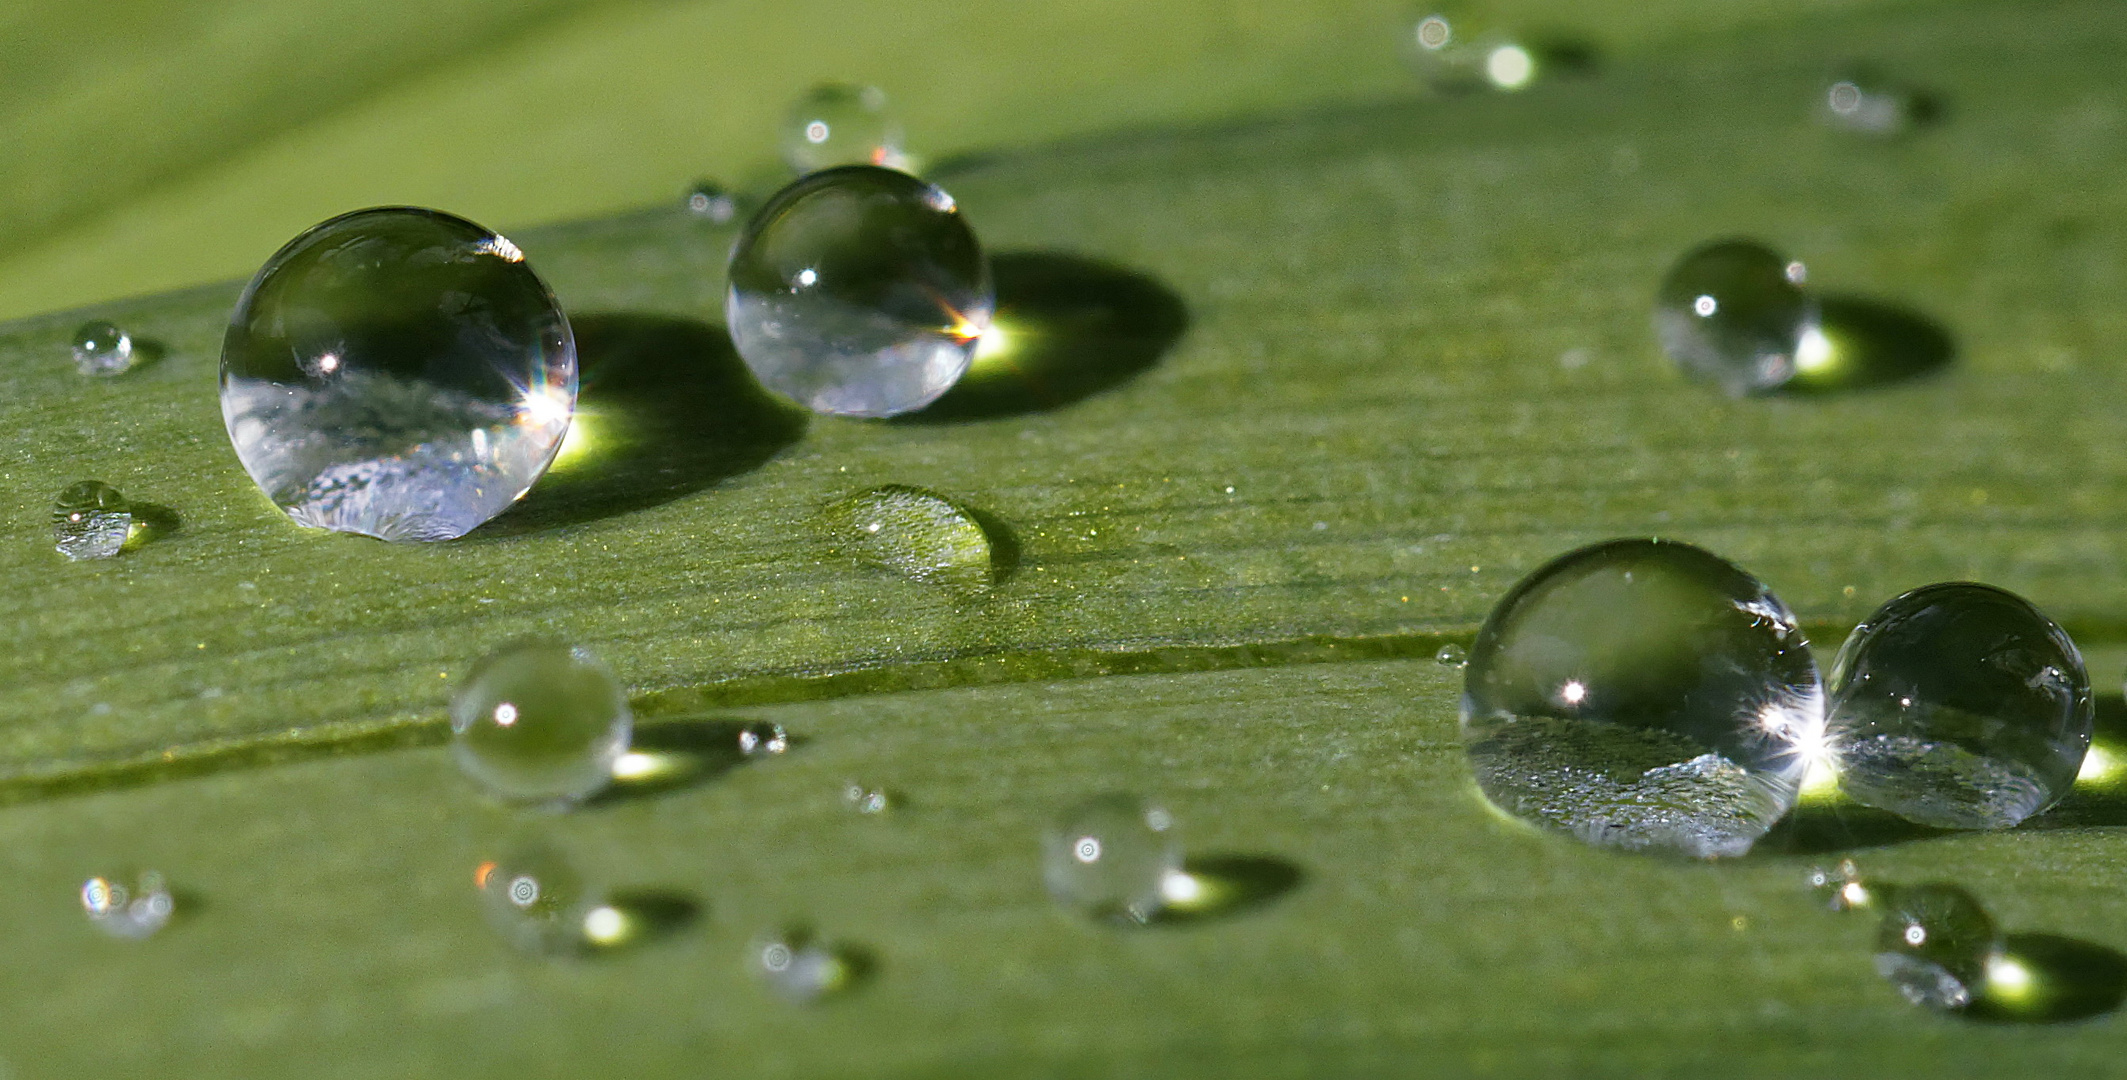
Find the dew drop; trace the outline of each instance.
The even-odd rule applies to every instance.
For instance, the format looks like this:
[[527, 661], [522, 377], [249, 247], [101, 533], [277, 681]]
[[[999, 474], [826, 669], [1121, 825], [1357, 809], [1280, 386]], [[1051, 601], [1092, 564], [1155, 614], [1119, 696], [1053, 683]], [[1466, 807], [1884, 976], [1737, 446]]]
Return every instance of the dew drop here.
[[1581, 48], [1567, 48], [1555, 56], [1547, 56], [1547, 51], [1470, 13], [1431, 12], [1413, 24], [1406, 50], [1421, 79], [1435, 91], [1447, 93], [1487, 90], [1512, 92], [1525, 89], [1545, 73], [1548, 60], [1588, 61]]
[[132, 506], [116, 488], [98, 481], [90, 480], [70, 485], [56, 496], [52, 518], [55, 549], [72, 561], [117, 557], [131, 540], [143, 531], [144, 523], [137, 519]]
[[809, 931], [801, 929], [763, 936], [748, 946], [749, 967], [778, 995], [796, 1004], [806, 1004], [853, 989], [868, 975], [872, 966], [868, 953], [854, 946], [820, 941]]
[[1886, 889], [1875, 957], [1876, 968], [1910, 1003], [1933, 1009], [1951, 1012], [1969, 1006], [1984, 989], [1990, 960], [2000, 952], [2003, 942], [1993, 919], [1969, 892], [1948, 884], [1927, 884]]
[[521, 845], [506, 858], [482, 862], [474, 870], [474, 883], [480, 894], [484, 913], [495, 930], [515, 947], [535, 955], [561, 956], [581, 954], [600, 944], [600, 937], [615, 930], [612, 917], [600, 913], [607, 909], [603, 888], [586, 876], [572, 860], [553, 847], [538, 843]]
[[1811, 891], [1830, 911], [1841, 912], [1869, 907], [1872, 898], [1871, 887], [1862, 880], [1856, 865], [1852, 860], [1843, 860], [1832, 868], [1816, 867], [1807, 872], [1806, 881]]
[[1183, 852], [1173, 816], [1158, 804], [1134, 795], [1107, 794], [1079, 803], [1058, 816], [1043, 836], [1043, 864], [1045, 885], [1055, 901], [1098, 919], [1136, 923], [1148, 922], [1168, 901], [1169, 878], [1181, 875]]
[[1463, 736], [1479, 787], [1493, 804], [1513, 816], [1567, 833], [1596, 845], [1708, 857], [1740, 855], [1793, 806], [1805, 769], [1823, 742], [1823, 697], [1815, 664], [1787, 609], [1758, 580], [1709, 552], [1673, 541], [1626, 539], [1589, 546], [1559, 557], [1519, 582], [1491, 612], [1470, 651], [1461, 710]]
[[822, 514], [827, 525], [861, 560], [917, 580], [973, 590], [988, 588], [998, 576], [997, 558], [989, 533], [971, 509], [928, 489], [906, 485], [884, 485], [831, 504]]
[[687, 192], [685, 203], [688, 212], [699, 218], [718, 224], [728, 223], [735, 219], [738, 211], [738, 204], [734, 195], [712, 180], [702, 180], [693, 185]]
[[845, 781], [842, 790], [842, 799], [845, 806], [857, 813], [867, 815], [882, 814], [891, 809], [895, 801], [889, 792], [854, 781]]
[[1799, 266], [1755, 241], [1733, 239], [1707, 243], [1685, 254], [1662, 281], [1654, 309], [1654, 327], [1665, 353], [1691, 376], [1717, 384], [1734, 396], [1770, 391], [1785, 384], [1795, 375], [1798, 352], [1805, 334], [1817, 328], [1817, 304], [1798, 286]]
[[1446, 667], [1461, 669], [1467, 665], [1467, 652], [1460, 646], [1452, 643], [1440, 646], [1434, 656], [1436, 663]]
[[809, 175], [778, 192], [747, 222], [732, 251], [725, 309], [735, 348], [763, 386], [820, 413], [885, 418], [921, 408], [945, 393], [965, 372], [992, 314], [994, 296], [989, 261], [965, 220], [942, 191], [905, 173], [869, 166], [852, 166]]
[[81, 375], [108, 376], [124, 373], [134, 366], [136, 358], [134, 341], [124, 329], [109, 321], [96, 320], [82, 324], [73, 335], [71, 349], [73, 358]]
[[845, 165], [868, 165], [906, 169], [912, 164], [903, 152], [901, 125], [888, 107], [886, 95], [876, 87], [831, 83], [818, 86], [795, 102], [786, 118], [781, 141], [784, 160], [796, 173], [805, 174]]
[[1901, 135], [1936, 120], [1940, 112], [1939, 100], [1932, 94], [1879, 77], [1873, 73], [1861, 72], [1836, 80], [1825, 87], [1820, 99], [1820, 117], [1832, 127], [1863, 135], [1884, 138]]
[[175, 900], [162, 874], [153, 870], [137, 874], [90, 877], [82, 886], [80, 896], [83, 909], [93, 924], [115, 937], [135, 940], [152, 936], [168, 924], [175, 911]]
[[343, 215], [310, 229], [276, 253], [253, 278], [232, 316], [221, 363], [221, 403], [226, 426], [238, 457], [257, 484], [299, 524], [396, 540], [425, 541], [458, 537], [508, 508], [545, 472], [569, 428], [577, 390], [575, 347], [569, 325], [552, 294], [509, 241], [463, 219], [427, 209], [380, 208]]
[[566, 806], [593, 795], [612, 778], [614, 764], [629, 747], [633, 719], [621, 685], [610, 670], [587, 650], [548, 639], [527, 639], [505, 646], [479, 661], [453, 698], [451, 710], [455, 757], [462, 769], [502, 799]]
[[2054, 805], [2071, 790], [2089, 748], [2094, 724], [2094, 703], [2081, 655], [2067, 633], [2030, 603], [1993, 586], [1962, 582], [1928, 585], [1890, 600], [1850, 634], [1832, 666], [1829, 731], [1843, 789], [1853, 798], [1921, 824], [1946, 828], [2008, 828]]
[[789, 740], [784, 728], [779, 724], [764, 722], [754, 722], [743, 725], [739, 730], [736, 737], [739, 752], [746, 756], [770, 756], [784, 754], [789, 749]]

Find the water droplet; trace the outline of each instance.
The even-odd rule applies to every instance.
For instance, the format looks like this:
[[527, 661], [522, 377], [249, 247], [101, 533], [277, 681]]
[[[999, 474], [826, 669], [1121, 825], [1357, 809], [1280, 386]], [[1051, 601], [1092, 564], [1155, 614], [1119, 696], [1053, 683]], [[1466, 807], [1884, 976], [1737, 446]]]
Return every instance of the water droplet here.
[[842, 795], [844, 804], [857, 813], [871, 815], [881, 814], [890, 809], [895, 801], [889, 792], [854, 781], [846, 781], [843, 786]]
[[531, 954], [560, 956], [580, 954], [601, 943], [600, 937], [618, 932], [613, 917], [600, 913], [607, 909], [603, 888], [591, 880], [563, 852], [543, 844], [523, 844], [507, 858], [483, 862], [476, 867], [474, 877], [485, 914], [495, 930], [516, 947]]
[[905, 169], [912, 163], [903, 154], [901, 125], [889, 110], [886, 95], [876, 87], [831, 83], [814, 88], [794, 104], [786, 119], [782, 137], [783, 157], [792, 169], [803, 174], [846, 165], [869, 165]]
[[92, 876], [82, 886], [80, 900], [87, 915], [96, 926], [115, 937], [137, 939], [149, 937], [161, 930], [170, 920], [175, 910], [175, 900], [162, 875], [154, 870], [134, 875]]
[[990, 587], [997, 575], [996, 557], [989, 534], [971, 510], [938, 493], [909, 485], [887, 485], [862, 492], [829, 506], [822, 516], [832, 529], [862, 560], [918, 580], [974, 589]]
[[738, 204], [735, 196], [713, 181], [703, 180], [690, 187], [684, 203], [691, 214], [716, 224], [723, 224], [734, 220], [738, 211]]
[[2094, 703], [2080, 653], [2065, 632], [2030, 603], [1999, 588], [1973, 583], [1942, 583], [1904, 593], [1875, 612], [1847, 638], [1831, 668], [1830, 736], [1843, 789], [1855, 799], [1921, 824], [1949, 828], [2008, 828], [2055, 804], [2072, 788], [2093, 735]]
[[776, 723], [755, 722], [743, 725], [738, 731], [736, 740], [740, 753], [747, 756], [778, 755], [785, 753], [789, 747], [789, 739], [783, 727]]
[[1182, 873], [1182, 848], [1173, 817], [1162, 806], [1135, 795], [1111, 794], [1088, 799], [1058, 816], [1044, 835], [1044, 880], [1050, 894], [1060, 903], [1097, 918], [1142, 923], [1152, 918], [1165, 905], [1169, 878]]
[[1863, 72], [1836, 80], [1826, 87], [1821, 98], [1821, 117], [1832, 126], [1865, 135], [1880, 137], [1896, 136], [1937, 119], [1941, 110], [1938, 99], [1932, 94]]
[[1759, 581], [1713, 554], [1680, 542], [1614, 539], [1554, 559], [1517, 584], [1491, 612], [1470, 651], [1461, 710], [1464, 739], [1479, 786], [1492, 803], [1509, 814], [1606, 846], [1708, 857], [1740, 855], [1793, 806], [1802, 777], [1823, 744], [1823, 697], [1815, 664], [1787, 609]]
[[1815, 867], [1805, 876], [1811, 891], [1830, 910], [1840, 912], [1869, 907], [1872, 897], [1870, 887], [1861, 879], [1858, 869], [1852, 860], [1843, 860], [1833, 868]]
[[1440, 646], [1436, 652], [1434, 658], [1437, 663], [1443, 666], [1460, 669], [1467, 665], [1467, 653], [1461, 646], [1451, 643]]
[[479, 661], [453, 699], [451, 710], [455, 757], [463, 769], [497, 795], [508, 800], [568, 805], [590, 796], [611, 780], [614, 764], [628, 748], [633, 720], [623, 689], [611, 671], [587, 650], [551, 640], [531, 639], [507, 645]]
[[1796, 284], [1800, 267], [1755, 241], [1735, 239], [1707, 243], [1687, 253], [1663, 279], [1654, 308], [1654, 327], [1665, 352], [1691, 376], [1715, 383], [1735, 396], [1777, 389], [1795, 376], [1797, 351], [1806, 332], [1816, 330], [1817, 304]]
[[221, 364], [222, 409], [231, 440], [248, 474], [299, 524], [395, 540], [439, 540], [457, 537], [495, 516], [524, 494], [549, 465], [570, 425], [577, 388], [574, 338], [554, 297], [510, 242], [466, 220], [426, 209], [382, 208], [342, 215], [308, 230], [274, 255], [251, 281], [232, 317]]
[[810, 931], [799, 929], [757, 938], [748, 948], [749, 965], [775, 993], [793, 1002], [805, 1004], [852, 989], [868, 975], [873, 965], [867, 952], [851, 946], [819, 941]]
[[994, 295], [989, 263], [973, 232], [943, 191], [904, 173], [866, 165], [813, 173], [778, 192], [749, 220], [732, 250], [726, 316], [736, 349], [763, 385], [820, 413], [883, 418], [919, 409], [944, 393], [964, 374], [992, 314]]
[[73, 561], [116, 557], [145, 526], [134, 514], [132, 506], [116, 488], [91, 479], [71, 485], [56, 496], [53, 514], [53, 534], [57, 551]]
[[127, 332], [112, 322], [96, 320], [82, 324], [76, 331], [72, 340], [72, 356], [81, 374], [92, 376], [107, 376], [120, 374], [132, 368], [135, 362], [135, 343]]
[[1409, 53], [1420, 75], [1434, 90], [1453, 92], [1484, 89], [1510, 91], [1524, 89], [1540, 75], [1542, 66], [1539, 51], [1510, 35], [1465, 14], [1433, 13], [1422, 17], [1412, 28]]
[[1938, 1010], [1957, 1010], [1971, 1004], [1983, 989], [1990, 959], [2001, 950], [2001, 938], [1993, 919], [1969, 892], [1948, 884], [1929, 884], [1886, 889], [1875, 960], [1877, 971], [1914, 1004]]

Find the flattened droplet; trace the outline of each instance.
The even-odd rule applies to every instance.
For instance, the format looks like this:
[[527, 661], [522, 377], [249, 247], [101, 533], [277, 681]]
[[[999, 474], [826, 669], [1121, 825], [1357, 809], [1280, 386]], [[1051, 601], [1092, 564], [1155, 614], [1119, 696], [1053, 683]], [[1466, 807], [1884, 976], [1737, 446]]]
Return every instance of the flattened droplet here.
[[986, 589], [996, 581], [1001, 571], [992, 539], [974, 511], [938, 493], [920, 487], [894, 484], [874, 488], [830, 505], [823, 515], [832, 532], [862, 560], [918, 580], [973, 590]]
[[55, 500], [52, 522], [56, 550], [72, 561], [110, 558], [118, 555], [141, 527], [130, 504], [116, 488], [98, 481], [90, 480], [76, 483], [61, 491]]

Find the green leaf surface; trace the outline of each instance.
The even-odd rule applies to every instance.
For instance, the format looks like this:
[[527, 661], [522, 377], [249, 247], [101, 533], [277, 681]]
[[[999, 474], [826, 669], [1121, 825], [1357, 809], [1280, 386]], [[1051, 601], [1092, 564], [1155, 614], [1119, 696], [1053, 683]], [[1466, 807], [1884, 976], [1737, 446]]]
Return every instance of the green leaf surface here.
[[[1939, 578], [1980, 578], [2031, 596], [2085, 642], [2106, 691], [2122, 660], [2123, 323], [2121, 13], [2104, 1], [1869, 11], [1707, 32], [1512, 96], [1373, 100], [1006, 150], [935, 169], [995, 253], [1009, 347], [930, 413], [886, 424], [803, 417], [764, 400], [742, 376], [718, 326], [726, 232], [666, 209], [512, 234], [570, 308], [587, 364], [585, 445], [509, 514], [458, 543], [399, 546], [296, 529], [249, 484], [222, 435], [213, 372], [233, 285], [98, 307], [162, 354], [118, 379], [82, 379], [64, 353], [79, 311], [0, 327], [0, 576], [0, 768], [8, 809], [20, 1040], [0, 1051], [25, 1076], [93, 1060], [208, 1073], [759, 1075], [1965, 1074], [2060, 1071], [2117, 1055], [2112, 1023], [2046, 1030], [1959, 1024], [1908, 1009], [1868, 969], [1869, 924], [1820, 913], [1798, 885], [1805, 864], [1865, 844], [1871, 872], [1960, 881], [2012, 928], [2118, 945], [2122, 902], [2107, 887], [2122, 810], [2099, 790], [2012, 834], [1915, 837], [1849, 811], [1812, 812], [1746, 861], [1709, 866], [1620, 857], [1524, 833], [1483, 809], [1454, 740], [1455, 673], [1418, 657], [1468, 635], [1513, 580], [1566, 547], [1607, 536], [1657, 534], [1703, 543], [1767, 579], [1825, 643], [1892, 593]], [[545, 823], [617, 883], [693, 896], [705, 913], [639, 950], [569, 965], [516, 958], [480, 924], [471, 874], [516, 825], [480, 803], [438, 750], [421, 746], [183, 778], [182, 773], [437, 740], [449, 691], [486, 648], [537, 631], [592, 646], [623, 675], [652, 728], [741, 715], [780, 720], [803, 739], [790, 755]], [[1653, 352], [1647, 305], [1663, 267], [1694, 242], [1737, 233], [1775, 242], [1840, 302], [1848, 380], [1886, 383], [1733, 402], [1686, 382]], [[1073, 923], [1041, 896], [1033, 843], [1044, 816], [1070, 797], [1114, 787], [1165, 795], [1197, 851], [1297, 871], [1297, 886], [1233, 917], [1127, 932]], [[821, 520], [824, 507], [886, 483], [927, 487], [975, 511], [1013, 553], [989, 589], [954, 591], [865, 563]], [[795, 1011], [749, 983], [739, 955], [750, 936], [800, 918], [877, 954], [877, 977], [846, 1000]], [[1951, 102], [1947, 123], [1887, 142], [1826, 128], [1812, 110], [1831, 64], [1858, 54], [1924, 82]], [[177, 531], [109, 562], [69, 564], [49, 548], [51, 497], [89, 477], [176, 512]], [[122, 862], [160, 866], [198, 911], [144, 944], [102, 943], [67, 898], [84, 877]], [[845, 778], [905, 795], [887, 816], [855, 816], [837, 800]], [[1941, 336], [1954, 354], [1921, 376], [1893, 369]]]

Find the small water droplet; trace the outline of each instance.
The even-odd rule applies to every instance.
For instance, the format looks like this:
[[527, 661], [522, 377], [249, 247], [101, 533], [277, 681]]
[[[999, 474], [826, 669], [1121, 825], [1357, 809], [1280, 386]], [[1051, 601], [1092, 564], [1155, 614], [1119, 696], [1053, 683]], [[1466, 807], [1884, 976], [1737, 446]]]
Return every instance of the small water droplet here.
[[380, 208], [343, 215], [310, 229], [277, 252], [253, 278], [232, 316], [221, 361], [221, 403], [227, 431], [241, 463], [261, 488], [299, 524], [396, 540], [425, 541], [455, 538], [507, 509], [546, 471], [569, 428], [578, 386], [572, 332], [553, 295], [508, 241], [466, 220], [426, 209]]
[[907, 485], [883, 485], [832, 504], [822, 514], [826, 523], [864, 561], [917, 579], [972, 590], [986, 589], [1001, 575], [998, 556], [987, 529], [972, 510], [934, 491]]
[[989, 261], [966, 221], [932, 185], [891, 169], [854, 165], [805, 176], [773, 196], [747, 223], [734, 246], [728, 270], [727, 323], [738, 352], [763, 386], [821, 413], [866, 417], [892, 416], [922, 408], [946, 392], [964, 375], [993, 312], [994, 294]]
[[109, 376], [123, 373], [133, 367], [136, 359], [135, 344], [130, 334], [110, 321], [97, 320], [83, 323], [73, 335], [71, 352], [80, 374], [92, 376]]
[[1875, 957], [1876, 970], [1913, 1004], [1950, 1012], [1970, 1005], [1984, 988], [1990, 959], [2001, 951], [2001, 937], [1993, 919], [1970, 893], [1951, 884], [1929, 884], [1886, 889]]
[[1448, 667], [1460, 669], [1467, 665], [1467, 654], [1463, 647], [1451, 643], [1440, 646], [1434, 656], [1436, 663]]
[[1778, 632], [1792, 617], [1758, 580], [1709, 552], [1678, 542], [1630, 539], [1601, 543], [1560, 556], [1520, 581], [1492, 610], [1469, 653], [1462, 704], [1462, 731], [1479, 787], [1493, 804], [1509, 814], [1605, 846], [1707, 857], [1741, 855], [1794, 805], [1803, 775], [1823, 743], [1823, 697], [1815, 665], [1799, 635]]
[[88, 480], [71, 485], [56, 496], [53, 513], [53, 533], [56, 550], [72, 561], [116, 557], [145, 527], [136, 516], [131, 505], [117, 489], [98, 481]]
[[455, 757], [462, 769], [502, 799], [564, 806], [583, 800], [610, 782], [615, 761], [628, 749], [633, 719], [622, 687], [610, 670], [587, 651], [555, 640], [528, 639], [505, 646], [479, 661], [453, 697], [451, 711]]
[[2008, 828], [2057, 803], [2071, 790], [2092, 739], [2095, 705], [2080, 653], [2065, 632], [2027, 600], [1992, 586], [1961, 582], [1924, 586], [1889, 601], [1850, 634], [1831, 667], [1830, 735], [1843, 789], [1856, 800], [1922, 824], [1946, 828]]
[[1653, 324], [1664, 351], [1690, 375], [1717, 384], [1734, 396], [1777, 389], [1794, 377], [1803, 336], [1817, 326], [1817, 305], [1789, 276], [1793, 263], [1755, 241], [1732, 239], [1705, 244], [1687, 253], [1664, 278], [1657, 294]]
[[808, 930], [796, 929], [757, 938], [748, 948], [749, 967], [778, 995], [797, 1004], [806, 1004], [853, 989], [868, 976], [873, 965], [868, 952], [854, 946], [820, 941]]
[[1159, 805], [1134, 795], [1108, 794], [1079, 803], [1057, 817], [1043, 836], [1044, 882], [1056, 901], [1096, 918], [1137, 923], [1147, 922], [1166, 905], [1170, 878], [1182, 874], [1182, 848], [1172, 815]]
[[137, 874], [90, 877], [82, 886], [79, 896], [85, 912], [95, 926], [116, 937], [137, 940], [154, 935], [169, 922], [175, 911], [175, 899], [160, 872], [147, 871]]
[[737, 743], [740, 753], [747, 756], [768, 755], [781, 755], [789, 749], [789, 740], [784, 728], [779, 724], [763, 722], [754, 722], [743, 725], [737, 733]]
[[734, 220], [738, 212], [738, 202], [734, 195], [715, 182], [707, 179], [695, 183], [686, 193], [685, 206], [690, 214], [716, 224], [725, 224]]
[[562, 851], [542, 843], [526, 843], [505, 858], [481, 862], [474, 870], [474, 880], [487, 918], [496, 931], [517, 948], [536, 955], [563, 956], [580, 954], [599, 944], [600, 933], [612, 931], [612, 917], [598, 913], [607, 906], [603, 887], [588, 877]]
[[1872, 897], [1870, 887], [1862, 880], [1855, 862], [1845, 859], [1832, 868], [1814, 867], [1806, 874], [1806, 881], [1813, 894], [1831, 911], [1842, 912], [1869, 907]]
[[1409, 54], [1421, 78], [1433, 89], [1444, 92], [1479, 90], [1517, 91], [1528, 86], [1541, 74], [1542, 64], [1538, 51], [1510, 34], [1465, 14], [1431, 13], [1418, 20], [1409, 39]]
[[1937, 119], [1941, 111], [1939, 101], [1933, 94], [1888, 80], [1869, 72], [1859, 72], [1834, 81], [1825, 88], [1820, 99], [1820, 116], [1833, 127], [1864, 135], [1879, 137], [1897, 136]]
[[842, 797], [845, 806], [860, 814], [873, 815], [884, 813], [892, 807], [895, 801], [889, 792], [854, 781], [846, 781], [843, 786]]
[[796, 173], [805, 174], [845, 165], [872, 165], [912, 171], [913, 162], [903, 153], [901, 124], [888, 107], [885, 93], [875, 87], [828, 82], [815, 88], [796, 101], [785, 119], [781, 146], [785, 161]]

